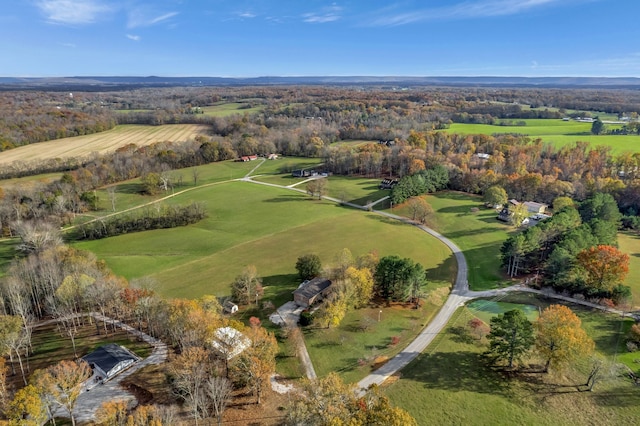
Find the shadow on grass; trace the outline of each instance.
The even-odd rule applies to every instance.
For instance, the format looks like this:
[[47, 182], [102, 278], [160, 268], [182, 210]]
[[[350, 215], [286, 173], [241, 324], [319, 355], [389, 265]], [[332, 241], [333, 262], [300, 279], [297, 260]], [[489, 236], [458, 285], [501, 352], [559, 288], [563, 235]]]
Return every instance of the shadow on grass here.
[[455, 280], [455, 276], [457, 269], [457, 263], [453, 254], [435, 267], [427, 269], [425, 272], [428, 281], [443, 281], [451, 283]]
[[486, 367], [486, 361], [480, 353], [464, 351], [457, 352], [437, 352], [433, 354], [421, 354], [411, 366], [403, 371], [403, 378], [409, 379], [424, 383], [425, 387], [454, 391], [464, 391], [480, 393], [497, 394], [508, 397], [510, 385], [501, 375], [494, 372]]
[[117, 187], [116, 192], [119, 193], [130, 194], [134, 194], [138, 195], [142, 193], [142, 185], [139, 183], [121, 183], [123, 184], [118, 184]]
[[304, 201], [309, 200], [306, 198], [301, 196], [302, 194], [293, 194], [289, 195], [283, 195], [276, 197], [268, 199], [263, 200], [263, 202], [268, 203], [282, 203], [296, 201]]
[[405, 223], [399, 220], [390, 218], [385, 216], [377, 215], [369, 215], [370, 218], [378, 221], [384, 224], [398, 226], [405, 225]]
[[605, 407], [637, 407], [640, 403], [640, 394], [638, 391], [638, 387], [629, 383], [628, 386], [619, 386], [611, 389], [603, 390], [599, 390], [597, 383], [592, 396], [593, 400], [597, 405]]
[[453, 232], [448, 232], [446, 235], [447, 238], [454, 239], [472, 236], [474, 235], [489, 234], [494, 233], [496, 229], [488, 228], [479, 228], [481, 229], [468, 230], [464, 230]]

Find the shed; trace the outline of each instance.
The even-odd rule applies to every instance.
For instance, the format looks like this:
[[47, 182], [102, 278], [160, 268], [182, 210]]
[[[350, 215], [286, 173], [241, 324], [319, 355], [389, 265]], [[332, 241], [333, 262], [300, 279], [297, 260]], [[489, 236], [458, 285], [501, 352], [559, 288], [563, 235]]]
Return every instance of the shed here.
[[81, 358], [87, 362], [94, 372], [94, 374], [105, 379], [110, 379], [141, 359], [124, 347], [112, 343], [100, 347]]
[[237, 312], [238, 310], [238, 305], [229, 300], [228, 300], [224, 302], [223, 307], [224, 312], [228, 314], [233, 314]]
[[529, 201], [522, 203], [526, 206], [529, 213], [538, 214], [544, 214], [548, 205], [540, 203]]
[[327, 295], [330, 291], [332, 282], [326, 278], [316, 277], [311, 280], [307, 280], [300, 284], [298, 288], [293, 292], [294, 300], [299, 306], [306, 307], [311, 305], [319, 301]]

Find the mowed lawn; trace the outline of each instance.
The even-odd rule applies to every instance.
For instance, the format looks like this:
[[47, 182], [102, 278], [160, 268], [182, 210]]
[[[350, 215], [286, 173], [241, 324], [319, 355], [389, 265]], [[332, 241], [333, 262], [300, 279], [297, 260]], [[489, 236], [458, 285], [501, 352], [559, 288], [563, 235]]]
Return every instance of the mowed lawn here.
[[244, 102], [229, 102], [227, 103], [222, 103], [210, 106], [206, 106], [201, 108], [204, 114], [205, 115], [217, 117], [225, 117], [239, 114], [239, 115], [256, 113], [261, 111], [265, 108], [262, 105], [254, 106]]
[[[527, 122], [527, 126], [506, 126], [477, 124], [455, 123], [451, 124], [450, 128], [444, 131], [451, 133], [468, 134], [485, 134], [490, 135], [495, 134], [514, 133], [528, 135], [534, 138], [540, 138], [544, 141], [559, 147], [571, 144], [577, 141], [589, 142], [593, 147], [601, 145], [611, 147], [614, 154], [618, 154], [627, 151], [640, 152], [640, 135], [592, 135], [590, 131], [592, 124], [572, 121], [563, 121], [559, 119], [529, 119], [521, 121]], [[610, 128], [619, 128], [620, 125], [604, 125]]]
[[110, 130], [89, 135], [66, 138], [32, 144], [5, 151], [0, 153], [0, 166], [18, 161], [40, 161], [55, 158], [85, 157], [95, 152], [100, 153], [112, 152], [120, 147], [130, 144], [134, 144], [138, 146], [144, 146], [159, 142], [169, 141], [174, 142], [183, 142], [194, 138], [198, 135], [208, 134], [209, 126], [194, 124], [176, 124], [174, 125], [151, 126], [143, 125], [120, 125]]
[[[620, 368], [614, 368], [615, 362], [620, 362], [621, 338], [632, 321], [622, 321], [620, 317], [571, 306], [583, 321], [583, 326], [596, 343], [596, 352], [605, 360], [604, 375], [596, 385], [593, 392], [577, 392], [575, 385], [585, 383], [591, 363], [579, 364], [573, 372], [544, 374], [534, 373], [519, 377], [504, 375], [488, 366], [482, 354], [487, 349], [486, 341], [479, 342], [468, 333], [467, 324], [476, 314], [465, 307], [456, 312], [447, 327], [419, 357], [402, 371], [400, 379], [383, 387], [384, 393], [396, 404], [408, 410], [417, 420], [419, 425], [444, 424], [492, 425], [572, 425], [581, 424], [634, 425], [640, 417], [640, 394]], [[549, 303], [523, 295], [526, 304], [534, 303], [543, 308]]]
[[317, 253], [328, 266], [342, 248], [349, 248], [355, 257], [374, 249], [382, 256], [394, 254], [414, 259], [431, 271], [449, 267], [451, 253], [438, 241], [416, 228], [383, 218], [377, 215], [339, 206], [330, 202], [312, 200], [307, 196], [290, 191], [246, 182], [232, 182], [197, 189], [165, 201], [166, 203], [205, 202], [209, 217], [193, 226], [124, 235], [97, 241], [73, 243], [76, 247], [94, 252], [116, 273], [130, 279], [149, 275], [157, 280], [159, 294], [169, 297], [197, 297], [207, 293], [221, 296], [230, 294], [230, 284], [245, 266], [253, 264], [265, 281], [267, 297], [283, 300], [290, 299], [290, 293], [298, 283], [295, 268], [296, 258], [307, 253]]
[[632, 303], [635, 309], [640, 309], [640, 236], [631, 232], [620, 232], [618, 235], [618, 244], [621, 251], [629, 255], [629, 272], [624, 282], [624, 284], [630, 287], [632, 292]]
[[[468, 264], [469, 272], [468, 279], [471, 290], [484, 290], [499, 287], [508, 283], [501, 269], [500, 248], [513, 229], [508, 225], [497, 220], [497, 211], [484, 207], [480, 197], [464, 193], [451, 191], [445, 191], [427, 195], [424, 197], [434, 210], [434, 218], [427, 224], [456, 243], [463, 251]], [[404, 204], [393, 209], [393, 213], [409, 217], [411, 216], [408, 207]], [[478, 212], [472, 212], [472, 208], [479, 208]]]

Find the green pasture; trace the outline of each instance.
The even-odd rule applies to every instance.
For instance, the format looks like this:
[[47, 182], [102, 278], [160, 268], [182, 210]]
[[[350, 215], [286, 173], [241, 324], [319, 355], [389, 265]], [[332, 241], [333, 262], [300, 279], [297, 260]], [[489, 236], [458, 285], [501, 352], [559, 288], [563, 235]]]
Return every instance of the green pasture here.
[[317, 253], [325, 264], [330, 264], [342, 248], [349, 248], [355, 257], [374, 249], [382, 256], [396, 254], [419, 261], [429, 270], [449, 269], [456, 263], [445, 246], [418, 229], [373, 214], [342, 207], [330, 202], [312, 200], [307, 196], [287, 190], [243, 182], [233, 182], [219, 185], [199, 188], [164, 201], [170, 203], [203, 202], [207, 206], [208, 218], [193, 226], [131, 234], [95, 241], [72, 243], [76, 247], [94, 252], [117, 274], [130, 279], [150, 275], [158, 281], [158, 293], [170, 297], [197, 297], [203, 294], [229, 295], [231, 281], [249, 264], [255, 264], [266, 285], [266, 296], [278, 301], [291, 299], [290, 293], [298, 283], [294, 264], [301, 254]]
[[[448, 424], [491, 425], [514, 425], [635, 424], [640, 415], [640, 395], [630, 381], [616, 368], [617, 374], [610, 374], [613, 363], [622, 361], [620, 341], [626, 328], [632, 324], [630, 320], [623, 321], [617, 316], [571, 306], [583, 321], [583, 326], [596, 343], [596, 350], [605, 360], [606, 375], [596, 385], [593, 392], [577, 392], [575, 385], [585, 383], [591, 364], [586, 362], [565, 373], [531, 373], [518, 376], [506, 375], [488, 366], [482, 354], [486, 349], [486, 341], [478, 341], [470, 335], [466, 325], [477, 313], [465, 307], [456, 312], [447, 327], [419, 357], [402, 371], [401, 378], [383, 389], [394, 404], [406, 409], [423, 425], [441, 423], [444, 418]], [[529, 295], [515, 295], [525, 303], [545, 307], [549, 303]], [[633, 368], [638, 371], [637, 362]]]
[[331, 146], [335, 146], [339, 147], [343, 146], [358, 147], [356, 146], [372, 143], [376, 143], [379, 141], [375, 140], [342, 140], [331, 144]]
[[6, 275], [9, 266], [12, 260], [18, 256], [16, 249], [16, 245], [18, 244], [18, 239], [0, 238], [0, 277]]
[[[513, 228], [506, 224], [497, 220], [497, 211], [485, 208], [480, 197], [459, 192], [445, 191], [427, 195], [424, 197], [434, 210], [434, 218], [427, 224], [456, 243], [464, 253], [469, 269], [469, 285], [472, 290], [484, 290], [499, 287], [506, 282], [500, 266], [500, 248]], [[408, 206], [404, 204], [393, 208], [393, 213], [410, 217]], [[478, 208], [478, 212], [473, 212], [472, 208]]]
[[242, 102], [230, 102], [226, 103], [220, 103], [215, 105], [202, 107], [204, 115], [212, 116], [217, 117], [225, 117], [237, 114], [243, 115], [244, 113], [251, 114], [259, 112], [263, 110], [264, 106], [261, 105], [253, 107], [248, 108], [247, 105], [249, 104]]
[[377, 187], [380, 183], [381, 179], [375, 179], [354, 177], [338, 176], [330, 176], [328, 180], [327, 188], [329, 196], [348, 202], [363, 206], [369, 203], [390, 195], [390, 190], [381, 190]]
[[[528, 119], [526, 120], [512, 120], [526, 122], [526, 126], [506, 126], [479, 124], [453, 123], [445, 132], [463, 134], [485, 134], [490, 135], [498, 133], [515, 133], [527, 135], [533, 138], [540, 138], [544, 141], [552, 144], [557, 147], [568, 145], [580, 141], [588, 142], [593, 146], [610, 146], [614, 155], [627, 151], [640, 152], [640, 135], [591, 135], [591, 124], [572, 121], [564, 121], [560, 119]], [[612, 124], [604, 124], [608, 128], [618, 128], [622, 125]]]
[[632, 304], [635, 309], [640, 309], [640, 236], [635, 233], [629, 232], [620, 232], [618, 235], [618, 245], [620, 250], [629, 255], [629, 272], [624, 282], [624, 284], [630, 287], [632, 292]]
[[[441, 270], [439, 280], [430, 282], [423, 290], [427, 293], [435, 290], [441, 297], [427, 299], [418, 311], [411, 305], [375, 306], [348, 312], [339, 327], [327, 329], [305, 329], [305, 342], [316, 373], [320, 378], [331, 372], [338, 372], [346, 382], [353, 383], [360, 380], [378, 367], [378, 363], [394, 356], [415, 338], [437, 312], [449, 292], [448, 287], [442, 287], [442, 283], [452, 280], [456, 270]], [[397, 337], [400, 341], [393, 346], [392, 337]], [[363, 329], [363, 324], [369, 324], [368, 328]]]
[[287, 186], [302, 182], [308, 178], [294, 178], [291, 173], [295, 170], [302, 169], [306, 169], [321, 170], [323, 162], [319, 159], [313, 158], [291, 157], [281, 157], [276, 160], [267, 160], [263, 163], [252, 174], [254, 180], [279, 185]]

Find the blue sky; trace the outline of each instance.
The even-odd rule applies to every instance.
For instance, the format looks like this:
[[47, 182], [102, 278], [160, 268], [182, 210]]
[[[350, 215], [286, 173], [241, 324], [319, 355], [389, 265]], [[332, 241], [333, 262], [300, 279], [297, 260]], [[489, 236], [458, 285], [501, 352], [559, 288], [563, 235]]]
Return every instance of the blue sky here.
[[640, 6], [639, 0], [347, 0], [341, 1], [291, 0], [4, 0], [0, 20], [0, 76], [154, 75], [165, 76], [230, 76], [234, 77], [347, 75], [396, 76], [617, 76], [640, 77], [640, 26], [637, 22]]

